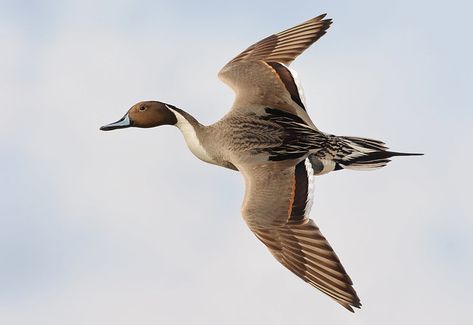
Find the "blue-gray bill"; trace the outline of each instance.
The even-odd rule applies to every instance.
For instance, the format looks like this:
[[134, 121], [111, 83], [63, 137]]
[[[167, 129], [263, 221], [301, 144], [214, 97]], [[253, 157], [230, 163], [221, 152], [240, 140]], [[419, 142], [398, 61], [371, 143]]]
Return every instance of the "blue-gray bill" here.
[[100, 130], [104, 131], [108, 131], [116, 129], [125, 128], [132, 126], [132, 122], [129, 117], [127, 112], [120, 120], [119, 120], [113, 123], [100, 127]]

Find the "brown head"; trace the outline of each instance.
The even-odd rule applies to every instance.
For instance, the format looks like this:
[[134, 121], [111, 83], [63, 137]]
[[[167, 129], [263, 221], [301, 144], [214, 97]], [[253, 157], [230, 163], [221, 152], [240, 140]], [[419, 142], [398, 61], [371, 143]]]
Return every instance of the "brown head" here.
[[133, 127], [148, 128], [163, 125], [174, 125], [177, 123], [177, 119], [175, 115], [171, 110], [176, 108], [171, 105], [156, 101], [144, 101], [133, 105], [125, 115], [118, 121], [101, 127], [100, 130], [107, 131], [122, 128]]

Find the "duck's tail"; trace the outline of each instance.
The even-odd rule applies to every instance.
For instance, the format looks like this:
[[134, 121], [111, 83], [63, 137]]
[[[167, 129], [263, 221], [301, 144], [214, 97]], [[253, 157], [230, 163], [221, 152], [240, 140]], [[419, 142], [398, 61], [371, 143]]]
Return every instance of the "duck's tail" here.
[[335, 170], [340, 169], [369, 170], [384, 167], [389, 162], [391, 157], [398, 156], [413, 156], [424, 155], [419, 153], [405, 153], [389, 151], [386, 149], [388, 149], [382, 141], [357, 137], [351, 137], [341, 136], [343, 137], [338, 137], [344, 145], [342, 150], [346, 150], [348, 154], [342, 157], [337, 161]]
[[319, 160], [323, 167], [319, 174], [323, 174], [335, 170], [345, 169], [360, 170], [371, 170], [383, 167], [389, 162], [391, 157], [398, 156], [418, 156], [424, 154], [418, 153], [405, 153], [389, 151], [384, 142], [376, 140], [365, 138], [346, 136], [337, 136], [329, 135], [327, 139], [327, 147], [323, 150], [316, 154], [317, 159], [313, 155], [309, 156], [313, 165], [316, 164], [315, 159]]

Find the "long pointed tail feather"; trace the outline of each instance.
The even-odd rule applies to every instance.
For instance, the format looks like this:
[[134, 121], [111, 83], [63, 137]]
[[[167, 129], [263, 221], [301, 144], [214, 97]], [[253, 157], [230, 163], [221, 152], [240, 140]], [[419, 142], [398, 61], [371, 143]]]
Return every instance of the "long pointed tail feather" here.
[[380, 151], [364, 154], [363, 156], [351, 159], [342, 160], [336, 164], [335, 170], [340, 169], [369, 170], [383, 167], [391, 161], [390, 157], [397, 156], [418, 156], [424, 154], [412, 153], [405, 153], [386, 151]]
[[351, 152], [340, 159], [336, 163], [335, 170], [342, 169], [369, 170], [384, 167], [390, 160], [389, 158], [396, 156], [413, 156], [424, 155], [420, 153], [405, 153], [389, 151], [383, 142], [377, 140], [355, 137], [339, 137], [342, 141], [344, 145], [344, 149]]
[[389, 162], [391, 157], [398, 156], [418, 156], [424, 154], [418, 153], [406, 153], [390, 151], [383, 141], [365, 138], [345, 136], [337, 136], [329, 135], [327, 139], [326, 147], [315, 155], [316, 158], [309, 156], [313, 165], [318, 164], [319, 174], [323, 174], [335, 170], [345, 169], [362, 170], [370, 170], [384, 167]]

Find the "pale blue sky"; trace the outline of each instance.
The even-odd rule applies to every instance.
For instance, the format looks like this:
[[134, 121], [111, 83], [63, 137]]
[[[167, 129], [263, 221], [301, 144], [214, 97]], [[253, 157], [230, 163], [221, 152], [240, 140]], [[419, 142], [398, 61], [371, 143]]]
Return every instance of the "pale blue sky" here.
[[[0, 323], [4, 324], [289, 324], [398, 324], [402, 323], [461, 324], [470, 320], [473, 261], [473, 210], [471, 206], [473, 93], [472, 3], [465, 1], [438, 2], [426, 1], [294, 1], [288, 2], [262, 1], [201, 1], [190, 4], [179, 1], [0, 1], [0, 93], [2, 102], [0, 126]], [[132, 103], [147, 99], [163, 100], [184, 109], [206, 124], [219, 119], [231, 105], [233, 94], [215, 75], [228, 60], [255, 41], [325, 12], [335, 20], [328, 33], [292, 65], [301, 77], [312, 118], [319, 128], [329, 133], [372, 137], [385, 141], [393, 150], [425, 152], [425, 157], [397, 159], [386, 168], [375, 172], [341, 172], [317, 178], [313, 217], [342, 260], [363, 303], [363, 308], [352, 315], [280, 266], [244, 225], [239, 213], [244, 184], [239, 174], [202, 163], [190, 154], [177, 130], [169, 127], [150, 130], [122, 130], [103, 134], [97, 127], [120, 118]]]

